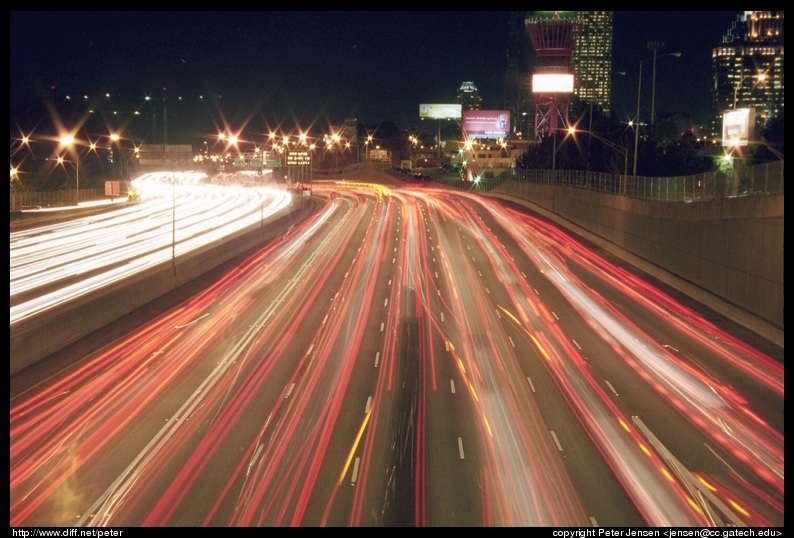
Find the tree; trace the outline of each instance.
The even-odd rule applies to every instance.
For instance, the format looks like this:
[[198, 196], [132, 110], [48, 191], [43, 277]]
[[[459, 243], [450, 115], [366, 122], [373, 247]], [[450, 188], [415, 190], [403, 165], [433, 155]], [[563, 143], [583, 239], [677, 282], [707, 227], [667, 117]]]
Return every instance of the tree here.
[[761, 140], [762, 142], [756, 152], [756, 158], [761, 162], [765, 162], [782, 159], [784, 154], [784, 117], [770, 119], [766, 126], [761, 133]]

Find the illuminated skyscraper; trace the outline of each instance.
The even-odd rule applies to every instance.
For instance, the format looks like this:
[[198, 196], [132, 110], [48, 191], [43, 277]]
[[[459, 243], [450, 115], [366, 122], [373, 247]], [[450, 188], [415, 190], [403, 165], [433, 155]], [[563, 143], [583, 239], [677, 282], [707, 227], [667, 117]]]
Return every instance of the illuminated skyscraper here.
[[582, 26], [580, 36], [571, 54], [571, 66], [574, 72], [574, 93], [582, 100], [600, 106], [608, 116], [611, 106], [611, 94], [613, 39], [613, 27], [614, 17], [612, 11], [574, 11], [565, 13], [567, 17], [578, 20]]
[[783, 117], [784, 95], [784, 11], [746, 11], [738, 17], [723, 37], [722, 44], [712, 49], [712, 63], [715, 77], [712, 99], [714, 119], [711, 129], [713, 135], [719, 134], [723, 110], [746, 107], [754, 107], [758, 126], [763, 126], [770, 118]]
[[456, 94], [456, 103], [461, 105], [462, 110], [481, 110], [482, 106], [482, 98], [476, 85], [473, 82], [467, 81], [462, 83]]

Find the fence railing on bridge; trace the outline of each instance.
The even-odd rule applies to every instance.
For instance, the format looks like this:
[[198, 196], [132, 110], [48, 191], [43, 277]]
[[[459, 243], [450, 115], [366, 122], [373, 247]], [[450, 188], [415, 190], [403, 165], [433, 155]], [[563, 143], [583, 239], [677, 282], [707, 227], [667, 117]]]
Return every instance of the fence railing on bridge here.
[[[579, 188], [648, 200], [672, 202], [694, 202], [741, 196], [784, 194], [784, 161], [780, 160], [749, 167], [738, 167], [729, 172], [717, 171], [686, 176], [652, 177], [621, 175], [575, 170], [508, 169], [497, 175], [479, 180], [476, 184], [467, 181], [443, 182], [450, 187], [469, 190], [487, 191], [510, 179], [518, 181]], [[53, 207], [74, 205], [75, 190], [20, 192], [10, 194], [10, 208], [11, 212], [40, 207]], [[80, 202], [103, 199], [105, 195], [104, 189], [80, 189]], [[319, 176], [330, 172], [317, 170], [315, 174]], [[332, 172], [341, 172], [346, 169], [341, 168]]]
[[[52, 207], [59, 207], [74, 206], [76, 193], [74, 189], [66, 189], [68, 190], [46, 191], [36, 191], [14, 192], [10, 193], [10, 210], [11, 212]], [[84, 202], [105, 199], [106, 197], [104, 189], [96, 188], [91, 189], [80, 189], [79, 194], [79, 202]]]
[[577, 170], [545, 170], [517, 169], [514, 175], [501, 177], [527, 182], [579, 188], [648, 200], [672, 202], [694, 202], [741, 196], [784, 194], [784, 161], [780, 160], [749, 167], [739, 167], [727, 172], [722, 171], [710, 172], [686, 176], [660, 177], [651, 177], [609, 174]]

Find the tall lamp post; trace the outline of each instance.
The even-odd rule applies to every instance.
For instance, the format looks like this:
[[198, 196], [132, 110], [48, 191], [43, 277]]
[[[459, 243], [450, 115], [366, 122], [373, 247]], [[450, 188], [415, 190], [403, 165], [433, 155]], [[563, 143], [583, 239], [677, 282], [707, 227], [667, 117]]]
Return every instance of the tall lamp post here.
[[313, 184], [313, 168], [314, 152], [316, 148], [316, 143], [312, 142], [309, 146], [310, 152], [310, 180], [309, 178], [310, 186], [310, 193], [312, 188], [311, 184]]
[[572, 125], [564, 129], [558, 129], [556, 128], [552, 129], [554, 142], [553, 146], [552, 163], [552, 170], [556, 170], [556, 164], [557, 140], [557, 132], [562, 130], [565, 134], [564, 135], [563, 141], [560, 142], [560, 148], [567, 138], [575, 134], [576, 130]]
[[[125, 175], [124, 172], [124, 163], [120, 160], [122, 159], [121, 152], [121, 146], [120, 142], [121, 138], [117, 131], [109, 135], [110, 140], [114, 143], [115, 149], [114, 159], [113, 163], [114, 177], [113, 179], [123, 179]], [[119, 164], [121, 169], [121, 177], [119, 177], [118, 171], [117, 164]]]
[[745, 80], [751, 79], [755, 78], [758, 83], [763, 83], [767, 77], [767, 73], [758, 73], [745, 76], [737, 83], [734, 89], [733, 100], [733, 110], [736, 110], [737, 106], [737, 100], [738, 92], [741, 86]]
[[[637, 176], [637, 161], [640, 119], [641, 90], [642, 80], [642, 67], [644, 62], [653, 58], [652, 94], [651, 113], [652, 114], [650, 122], [653, 124], [653, 117], [655, 113], [654, 107], [655, 95], [656, 61], [657, 57], [656, 51], [660, 44], [656, 43], [651, 43], [654, 53], [653, 57], [640, 60], [637, 96], [637, 106], [635, 122], [636, 122], [635, 131], [634, 147], [633, 166], [633, 176]], [[680, 57], [682, 53], [678, 52], [663, 54], [662, 56], [669, 56]]]
[[653, 52], [652, 82], [651, 91], [651, 102], [650, 125], [655, 125], [655, 92], [656, 70], [657, 51], [665, 46], [663, 42], [656, 41], [648, 43], [648, 48], [652, 48]]
[[[767, 74], [762, 72], [754, 74], [747, 75], [741, 78], [735, 86], [733, 94], [733, 110], [736, 110], [737, 104], [738, 92], [744, 82], [749, 79], [756, 79], [758, 83], [762, 83], [766, 80]], [[738, 195], [739, 191], [740, 177], [740, 167], [737, 165], [733, 165], [733, 179], [731, 192], [734, 197]]]
[[[79, 205], [79, 151], [75, 148], [75, 157], [76, 179], [75, 205]], [[65, 135], [59, 139], [60, 144], [65, 147], [70, 147], [75, 144], [74, 135]]]
[[411, 145], [411, 150], [412, 148], [411, 155], [412, 165], [413, 167], [416, 163], [415, 164], [416, 158], [416, 148], [418, 141], [418, 137], [414, 136], [415, 135], [410, 135], [409, 138], [409, 142]]

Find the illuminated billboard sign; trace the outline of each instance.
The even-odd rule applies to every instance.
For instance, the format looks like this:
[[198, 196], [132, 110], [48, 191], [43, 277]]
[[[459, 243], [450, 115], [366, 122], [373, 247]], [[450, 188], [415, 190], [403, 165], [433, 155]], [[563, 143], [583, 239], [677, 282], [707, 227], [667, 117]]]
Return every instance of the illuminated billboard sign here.
[[752, 139], [755, 122], [755, 108], [743, 108], [734, 110], [726, 110], [723, 114], [722, 143], [724, 147], [747, 146]]
[[510, 113], [506, 110], [467, 110], [463, 112], [462, 128], [469, 137], [478, 138], [507, 138], [510, 128]]
[[532, 93], [573, 93], [574, 78], [572, 74], [545, 73], [541, 73], [532, 75]]
[[419, 114], [420, 118], [440, 119], [460, 119], [462, 111], [462, 104], [419, 104]]

